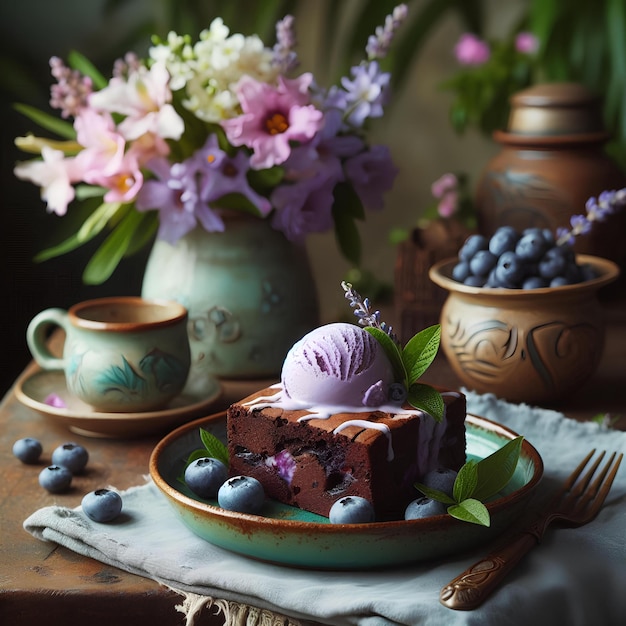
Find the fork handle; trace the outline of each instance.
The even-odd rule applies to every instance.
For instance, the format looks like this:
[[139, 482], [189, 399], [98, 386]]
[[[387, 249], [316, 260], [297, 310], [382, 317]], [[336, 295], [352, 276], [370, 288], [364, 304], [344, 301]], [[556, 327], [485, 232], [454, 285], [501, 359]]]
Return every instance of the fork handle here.
[[526, 531], [517, 535], [504, 546], [492, 552], [486, 557], [475, 563], [441, 589], [440, 596], [440, 602], [446, 607], [457, 610], [470, 610], [479, 606], [496, 588], [510, 571], [532, 547], [536, 546], [539, 540], [538, 535], [531, 531]]

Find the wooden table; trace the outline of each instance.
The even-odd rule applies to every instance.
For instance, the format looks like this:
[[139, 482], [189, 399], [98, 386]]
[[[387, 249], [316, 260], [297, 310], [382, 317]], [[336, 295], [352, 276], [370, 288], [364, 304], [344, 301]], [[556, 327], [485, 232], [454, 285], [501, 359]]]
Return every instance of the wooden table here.
[[[11, 389], [0, 406], [0, 624], [8, 626], [30, 626], [36, 624], [67, 626], [75, 624], [98, 626], [178, 625], [184, 623], [183, 615], [174, 608], [181, 602], [180, 596], [150, 580], [142, 578], [78, 555], [56, 545], [39, 541], [22, 529], [22, 522], [39, 507], [55, 504], [73, 507], [78, 505], [83, 495], [91, 490], [108, 485], [124, 489], [144, 482], [151, 450], [164, 433], [157, 433], [134, 440], [117, 440], [86, 438], [72, 433], [19, 403]], [[609, 412], [619, 418], [613, 426], [626, 431], [626, 306], [610, 308], [606, 348], [601, 365], [592, 379], [557, 409], [573, 419], [586, 420], [601, 412]], [[86, 475], [74, 479], [72, 490], [66, 495], [50, 495], [38, 485], [38, 475], [55, 447], [67, 441], [76, 441], [86, 446], [91, 456]], [[34, 466], [22, 465], [12, 454], [12, 442], [24, 436], [38, 437], [44, 448], [42, 464]], [[264, 382], [224, 382], [224, 394], [215, 409], [219, 410], [265, 384]], [[428, 382], [456, 389], [460, 385], [443, 357], [439, 356], [427, 374]], [[206, 612], [196, 624], [222, 624], [223, 620]], [[24, 374], [36, 370], [31, 364]]]

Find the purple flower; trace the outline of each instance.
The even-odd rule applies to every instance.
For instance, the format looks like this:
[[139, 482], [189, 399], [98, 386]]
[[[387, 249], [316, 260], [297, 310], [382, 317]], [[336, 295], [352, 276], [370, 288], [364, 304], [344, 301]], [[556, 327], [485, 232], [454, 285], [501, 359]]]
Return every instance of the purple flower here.
[[461, 64], [471, 66], [484, 64], [490, 59], [490, 49], [487, 43], [472, 33], [466, 33], [461, 36], [454, 49], [457, 61]]
[[394, 8], [392, 14], [386, 16], [384, 27], [376, 27], [374, 35], [370, 36], [366, 48], [366, 52], [370, 60], [383, 58], [387, 55], [397, 30], [405, 20], [409, 11], [405, 4], [400, 4]]
[[309, 103], [308, 89], [313, 75], [308, 73], [292, 80], [279, 76], [277, 88], [245, 76], [239, 81], [236, 90], [244, 113], [237, 117], [223, 121], [222, 125], [231, 144], [235, 146], [246, 146], [254, 150], [249, 163], [253, 169], [262, 169], [281, 164], [288, 159], [291, 149], [291, 141], [302, 142], [311, 139], [323, 124], [323, 113]]
[[248, 181], [247, 174], [250, 168], [249, 158], [242, 152], [237, 152], [234, 157], [229, 157], [226, 152], [220, 149], [216, 135], [211, 135], [204, 146], [197, 154], [201, 177], [200, 188], [200, 197], [204, 203], [209, 204], [218, 200], [227, 194], [238, 193], [247, 198], [259, 211], [260, 215], [264, 217], [268, 215], [272, 209], [270, 201], [253, 190]]
[[536, 36], [529, 32], [521, 32], [516, 36], [515, 43], [515, 48], [519, 53], [526, 54], [533, 54], [538, 51], [539, 45], [539, 41]]
[[386, 102], [387, 96], [387, 89], [391, 75], [386, 72], [381, 72], [377, 62], [373, 61], [367, 64], [356, 66], [351, 69], [352, 80], [346, 77], [341, 78], [341, 83], [346, 92], [346, 105], [347, 109], [345, 113], [346, 121], [351, 125], [358, 128], [362, 127], [366, 119], [379, 117], [383, 116], [383, 106]]
[[308, 233], [317, 232], [325, 232], [333, 227], [332, 208], [334, 199], [333, 192], [336, 182], [333, 178], [326, 178], [320, 174], [297, 182], [293, 184], [286, 184], [278, 186], [271, 195], [271, 202], [275, 209], [275, 214], [272, 221], [272, 226], [285, 234], [288, 239], [295, 242], [302, 242]]
[[383, 194], [390, 189], [398, 172], [397, 168], [393, 165], [388, 147], [383, 145], [377, 145], [347, 160], [344, 167], [347, 177], [364, 206], [371, 209], [381, 210], [384, 205]]
[[220, 232], [224, 230], [224, 224], [220, 217], [201, 201], [197, 180], [198, 162], [193, 157], [181, 163], [170, 164], [165, 158], [150, 161], [149, 168], [156, 176], [156, 180], [149, 180], [145, 182], [137, 197], [136, 206], [139, 211], [158, 209], [160, 223], [158, 236], [172, 244], [193, 229], [199, 221], [208, 232]]
[[61, 110], [61, 115], [63, 118], [76, 117], [82, 110], [88, 106], [88, 99], [93, 90], [92, 80], [88, 77], [83, 75], [78, 70], [72, 70], [66, 66], [60, 58], [56, 57], [52, 57], [49, 62], [53, 77], [57, 80], [57, 84], [52, 85], [50, 91], [51, 95], [50, 106]]
[[285, 74], [295, 69], [299, 64], [297, 54], [294, 49], [296, 46], [296, 41], [293, 16], [288, 15], [276, 23], [276, 36], [277, 42], [273, 48], [274, 56], [273, 62], [281, 68], [281, 72]]

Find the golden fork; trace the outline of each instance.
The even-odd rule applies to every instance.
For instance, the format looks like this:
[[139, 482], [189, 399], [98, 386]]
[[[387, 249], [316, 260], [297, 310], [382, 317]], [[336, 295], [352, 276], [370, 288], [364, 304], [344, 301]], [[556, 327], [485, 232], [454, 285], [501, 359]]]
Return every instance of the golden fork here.
[[486, 557], [474, 564], [442, 588], [440, 595], [440, 601], [443, 605], [455, 610], [469, 610], [477, 607], [491, 594], [509, 572], [530, 549], [539, 543], [549, 525], [555, 521], [575, 527], [586, 524], [596, 517], [608, 494], [622, 460], [624, 454], [612, 454], [607, 462], [592, 482], [594, 475], [605, 455], [603, 450], [585, 474], [580, 476], [596, 451], [592, 450], [581, 462], [554, 497], [547, 510], [525, 529], [515, 536], [502, 547], [492, 552]]

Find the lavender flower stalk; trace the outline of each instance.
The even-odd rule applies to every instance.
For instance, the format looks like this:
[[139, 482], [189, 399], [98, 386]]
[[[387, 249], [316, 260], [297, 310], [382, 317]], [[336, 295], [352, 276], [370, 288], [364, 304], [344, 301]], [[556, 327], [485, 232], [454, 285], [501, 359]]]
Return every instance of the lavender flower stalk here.
[[626, 187], [617, 191], [605, 191], [600, 194], [597, 199], [594, 197], [589, 198], [586, 203], [586, 215], [575, 215], [570, 218], [570, 229], [564, 228], [557, 228], [556, 233], [557, 238], [556, 243], [558, 246], [566, 244], [573, 245], [575, 241], [575, 237], [579, 235], [588, 234], [592, 228], [594, 222], [601, 222], [605, 220], [610, 216], [626, 205]]
[[368, 298], [363, 299], [359, 293], [353, 288], [352, 284], [342, 280], [341, 285], [345, 292], [345, 298], [349, 301], [354, 313], [358, 320], [359, 325], [364, 327], [369, 326], [377, 328], [389, 336], [395, 343], [399, 345], [399, 340], [393, 332], [393, 328], [380, 319], [380, 310], [372, 311], [370, 302]]
[[388, 15], [385, 20], [384, 26], [380, 26], [375, 29], [375, 34], [370, 36], [366, 47], [366, 51], [369, 60], [380, 59], [384, 58], [388, 53], [397, 30], [405, 20], [408, 13], [408, 9], [406, 4], [400, 4], [394, 8], [392, 14]]
[[280, 67], [283, 72], [287, 73], [293, 70], [300, 64], [295, 49], [297, 42], [295, 34], [294, 19], [293, 15], [286, 15], [283, 19], [277, 22], [276, 27], [276, 37], [277, 41], [273, 49], [274, 54], [274, 58], [273, 62]]

